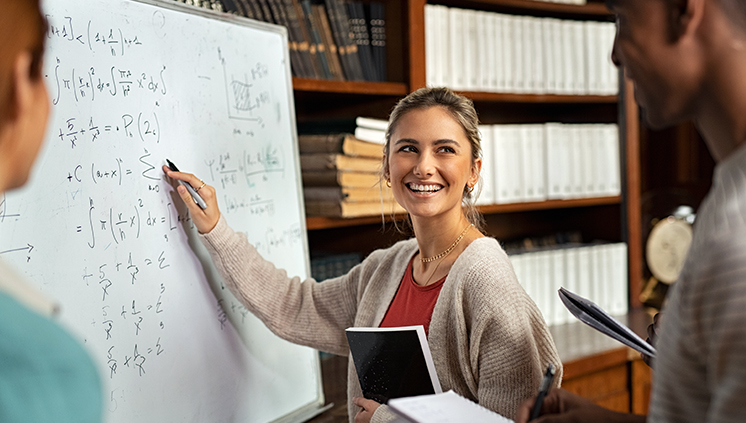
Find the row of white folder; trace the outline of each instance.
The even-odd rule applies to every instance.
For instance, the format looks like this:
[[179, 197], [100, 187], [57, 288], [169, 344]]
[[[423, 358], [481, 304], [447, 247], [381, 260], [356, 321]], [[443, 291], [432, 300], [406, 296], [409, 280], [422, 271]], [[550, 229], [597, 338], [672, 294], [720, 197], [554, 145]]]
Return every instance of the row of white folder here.
[[628, 312], [628, 290], [627, 247], [626, 242], [569, 247], [510, 255], [510, 259], [520, 284], [537, 305], [548, 325], [557, 325], [575, 321], [560, 299], [557, 292], [561, 286], [592, 301], [612, 315], [622, 315]]
[[446, 86], [456, 90], [507, 93], [592, 95], [617, 95], [619, 88], [619, 72], [611, 60], [611, 53], [616, 30], [615, 24], [610, 22], [565, 20], [503, 14], [492, 12], [452, 8], [440, 5], [425, 5], [426, 82], [429, 87]]
[[621, 195], [621, 186], [619, 133], [617, 124], [576, 124], [547, 123], [537, 124], [485, 125], [479, 127], [482, 137], [482, 155], [481, 188], [476, 203], [482, 205], [613, 196]]

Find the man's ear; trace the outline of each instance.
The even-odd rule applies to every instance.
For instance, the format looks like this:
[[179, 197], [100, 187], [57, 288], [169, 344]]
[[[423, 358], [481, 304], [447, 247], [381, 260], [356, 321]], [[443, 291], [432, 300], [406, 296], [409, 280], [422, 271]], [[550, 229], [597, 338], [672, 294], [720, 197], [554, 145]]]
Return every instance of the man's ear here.
[[16, 120], [33, 101], [33, 81], [31, 80], [30, 71], [32, 60], [31, 54], [27, 51], [22, 51], [16, 58], [14, 66], [9, 96], [9, 119], [12, 121]]
[[693, 34], [700, 24], [702, 20], [702, 16], [704, 12], [705, 0], [664, 0], [668, 8], [668, 18], [669, 40], [672, 42], [677, 42], [684, 36]]

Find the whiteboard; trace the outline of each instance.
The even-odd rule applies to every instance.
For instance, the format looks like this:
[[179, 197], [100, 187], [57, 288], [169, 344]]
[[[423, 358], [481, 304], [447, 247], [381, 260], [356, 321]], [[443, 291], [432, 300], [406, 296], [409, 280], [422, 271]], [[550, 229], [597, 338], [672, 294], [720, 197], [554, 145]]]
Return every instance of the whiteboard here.
[[49, 24], [44, 72], [52, 104], [46, 142], [27, 186], [0, 199], [0, 256], [61, 305], [61, 323], [80, 339], [93, 357], [103, 381], [106, 422], [244, 422], [301, 421], [316, 413], [323, 401], [317, 351], [279, 340], [229, 294], [196, 234], [187, 212], [160, 169], [166, 158], [217, 188], [220, 209], [232, 228], [245, 233], [262, 254], [291, 275], [309, 276], [308, 250], [300, 182], [286, 29], [170, 2], [111, 0], [46, 0], [43, 5]]

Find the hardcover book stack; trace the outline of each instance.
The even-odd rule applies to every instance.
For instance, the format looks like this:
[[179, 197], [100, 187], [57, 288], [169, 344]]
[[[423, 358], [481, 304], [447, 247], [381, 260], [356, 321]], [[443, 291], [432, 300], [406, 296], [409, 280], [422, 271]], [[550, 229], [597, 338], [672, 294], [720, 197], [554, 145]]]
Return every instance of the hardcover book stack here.
[[[367, 140], [360, 139], [350, 132], [299, 135], [299, 147], [306, 212], [308, 216], [352, 217], [396, 214], [405, 212], [396, 202], [390, 190], [381, 177], [384, 130], [359, 127], [353, 132], [369, 136]], [[357, 118], [357, 123], [374, 122], [380, 126], [381, 121], [365, 118]]]
[[386, 81], [386, 43], [385, 8], [383, 3], [375, 1], [366, 3], [356, 0], [178, 0], [185, 3], [234, 14], [287, 27], [292, 73], [294, 77], [333, 80]]

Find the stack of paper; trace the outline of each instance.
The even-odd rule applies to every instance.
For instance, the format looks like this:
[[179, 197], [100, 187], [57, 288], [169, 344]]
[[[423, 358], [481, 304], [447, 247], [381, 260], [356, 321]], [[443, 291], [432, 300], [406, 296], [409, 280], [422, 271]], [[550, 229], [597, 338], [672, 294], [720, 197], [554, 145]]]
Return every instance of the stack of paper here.
[[513, 421], [475, 403], [450, 390], [445, 393], [394, 399], [390, 400], [388, 405], [407, 422], [418, 423], [459, 423], [468, 422], [491, 423], [512, 423]]

